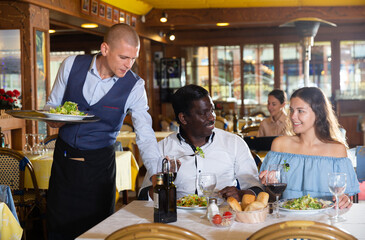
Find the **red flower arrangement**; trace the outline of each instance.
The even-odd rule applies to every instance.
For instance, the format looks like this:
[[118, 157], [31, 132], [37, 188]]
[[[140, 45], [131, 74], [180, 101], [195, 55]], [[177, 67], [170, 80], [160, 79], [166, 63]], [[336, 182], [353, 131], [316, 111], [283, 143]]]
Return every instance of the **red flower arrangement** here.
[[0, 89], [0, 109], [7, 109], [20, 108], [21, 106], [19, 98], [20, 94], [21, 93], [17, 90], [16, 89], [12, 91], [5, 91], [4, 89]]

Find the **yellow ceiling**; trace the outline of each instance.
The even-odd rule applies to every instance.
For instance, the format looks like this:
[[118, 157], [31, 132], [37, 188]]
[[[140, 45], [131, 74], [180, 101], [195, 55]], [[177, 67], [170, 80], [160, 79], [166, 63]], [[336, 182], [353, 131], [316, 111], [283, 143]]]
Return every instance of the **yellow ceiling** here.
[[159, 9], [189, 9], [212, 8], [235, 8], [258, 7], [284, 7], [307, 6], [348, 6], [365, 5], [365, 0], [103, 0], [103, 1], [126, 11], [140, 15], [144, 15], [154, 8]]

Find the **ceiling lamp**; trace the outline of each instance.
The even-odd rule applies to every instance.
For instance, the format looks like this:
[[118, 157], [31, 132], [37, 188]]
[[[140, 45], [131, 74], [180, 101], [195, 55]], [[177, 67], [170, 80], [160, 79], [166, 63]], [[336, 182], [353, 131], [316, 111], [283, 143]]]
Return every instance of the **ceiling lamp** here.
[[221, 23], [216, 23], [216, 26], [223, 27], [231, 25], [230, 24], [226, 22], [219, 22]]
[[320, 25], [324, 25], [336, 27], [336, 24], [317, 18], [309, 17], [307, 18], [300, 18], [294, 19], [279, 26], [282, 27], [296, 27], [297, 33], [301, 38], [301, 42], [304, 49], [305, 56], [304, 67], [304, 86], [309, 86], [309, 64], [311, 57], [311, 47], [314, 43], [314, 38], [318, 31]]
[[174, 41], [176, 37], [175, 37], [174, 33], [170, 33], [168, 36], [170, 41]]
[[57, 32], [53, 29], [49, 29], [48, 33], [49, 32], [51, 34]]
[[168, 16], [166, 12], [163, 12], [161, 18], [160, 17], [160, 22], [164, 23], [167, 22], [167, 16]]
[[80, 26], [83, 28], [89, 28], [89, 29], [93, 28], [97, 28], [98, 26], [98, 24], [92, 23], [85, 23]]

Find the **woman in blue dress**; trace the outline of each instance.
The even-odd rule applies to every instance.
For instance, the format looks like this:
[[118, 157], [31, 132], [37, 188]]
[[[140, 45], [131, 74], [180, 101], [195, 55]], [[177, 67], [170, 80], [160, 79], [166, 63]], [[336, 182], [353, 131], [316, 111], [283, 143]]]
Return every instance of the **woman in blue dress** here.
[[345, 139], [339, 129], [339, 125], [332, 108], [331, 104], [321, 90], [315, 87], [305, 87], [295, 91], [292, 95], [290, 101], [290, 122], [288, 125], [288, 136], [277, 137], [272, 144], [271, 150], [267, 155], [261, 167], [261, 172], [259, 176], [262, 184], [266, 183], [267, 168], [271, 164], [278, 164], [289, 163], [290, 167], [287, 173], [287, 187], [283, 194], [283, 198], [289, 199], [301, 197], [308, 194], [312, 197], [330, 197], [332, 195], [328, 187], [328, 173], [337, 172], [342, 172], [347, 174], [347, 183], [345, 194], [339, 197], [339, 208], [349, 208], [353, 205], [349, 196], [354, 195], [359, 192], [359, 184], [353, 167], [351, 161], [347, 156], [347, 144]]

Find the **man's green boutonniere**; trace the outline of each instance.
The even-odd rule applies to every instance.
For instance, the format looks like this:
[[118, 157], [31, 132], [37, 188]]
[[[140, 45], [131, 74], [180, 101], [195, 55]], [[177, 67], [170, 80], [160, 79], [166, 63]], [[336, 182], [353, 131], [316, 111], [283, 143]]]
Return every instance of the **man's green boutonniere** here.
[[283, 167], [285, 172], [288, 172], [290, 170], [290, 166], [289, 163], [285, 162], [287, 161], [285, 159], [284, 162]]
[[205, 158], [205, 155], [203, 151], [200, 147], [196, 147], [195, 155], [196, 154], [197, 154], [203, 158]]

